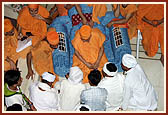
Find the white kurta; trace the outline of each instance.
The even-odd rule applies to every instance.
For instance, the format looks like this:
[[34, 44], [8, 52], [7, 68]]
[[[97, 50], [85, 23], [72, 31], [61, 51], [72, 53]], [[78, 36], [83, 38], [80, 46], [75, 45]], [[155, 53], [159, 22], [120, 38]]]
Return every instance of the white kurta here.
[[157, 100], [158, 98], [154, 89], [152, 85], [147, 78], [146, 75], [143, 70], [138, 63], [135, 68], [130, 69], [127, 73], [124, 85], [124, 98], [122, 106], [123, 110], [127, 110], [125, 109], [132, 110], [155, 110], [157, 107]]
[[[30, 99], [33, 103], [33, 104], [37, 110], [38, 111], [51, 111], [58, 110], [58, 92], [59, 91], [55, 90], [55, 88], [52, 88], [48, 85], [45, 83], [40, 82], [32, 84], [29, 88], [30, 94]], [[42, 88], [44, 90], [46, 91], [41, 91], [38, 87]]]
[[75, 84], [73, 84], [67, 80], [63, 80], [60, 85], [60, 109], [62, 110], [69, 111], [73, 111], [76, 106], [80, 103], [80, 96], [81, 92], [85, 89], [85, 85], [81, 83]]
[[109, 102], [111, 106], [110, 110], [118, 110], [122, 103], [123, 97], [123, 91], [124, 79], [125, 79], [123, 75], [119, 73], [116, 76], [112, 77], [106, 77], [102, 79], [98, 85], [98, 87], [105, 88], [107, 90], [108, 94], [108, 102]]
[[[27, 111], [26, 106], [26, 101], [24, 100], [22, 95], [20, 94], [15, 94], [15, 95], [7, 97], [5, 97], [5, 101], [6, 107], [12, 106], [14, 104], [20, 104], [22, 106], [22, 110], [25, 111]], [[9, 87], [8, 89], [10, 90]], [[19, 93], [19, 90], [18, 91]]]

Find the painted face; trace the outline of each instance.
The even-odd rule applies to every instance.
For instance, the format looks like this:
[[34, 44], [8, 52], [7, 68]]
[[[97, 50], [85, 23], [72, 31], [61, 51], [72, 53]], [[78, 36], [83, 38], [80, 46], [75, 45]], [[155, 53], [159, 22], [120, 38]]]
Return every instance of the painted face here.
[[14, 34], [14, 28], [12, 29], [8, 32], [5, 32], [5, 36], [13, 36]]
[[35, 9], [29, 8], [29, 13], [33, 16], [37, 14], [38, 12], [38, 8]]
[[81, 40], [84, 42], [89, 42], [90, 38], [86, 39], [83, 39], [81, 36]]
[[89, 42], [91, 37], [91, 34], [88, 39], [80, 37], [83, 42]]

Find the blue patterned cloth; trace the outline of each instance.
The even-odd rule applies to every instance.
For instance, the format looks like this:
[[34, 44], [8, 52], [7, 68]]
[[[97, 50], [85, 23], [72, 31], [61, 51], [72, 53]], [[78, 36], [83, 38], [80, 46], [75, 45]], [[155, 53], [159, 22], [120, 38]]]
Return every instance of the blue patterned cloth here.
[[[108, 59], [108, 61], [112, 62], [113, 63], [117, 66], [119, 72], [122, 72], [123, 71], [121, 67], [121, 62], [123, 55], [127, 53], [130, 54], [131, 54], [131, 50], [130, 43], [128, 35], [127, 28], [120, 28], [120, 30], [122, 38], [122, 45], [118, 46], [116, 45], [116, 41], [115, 39], [113, 30], [114, 28], [113, 26], [109, 28], [106, 27], [106, 26], [112, 19], [116, 18], [113, 11], [108, 11], [110, 12], [107, 12], [105, 16], [102, 18], [101, 23], [105, 28], [107, 38], [111, 38], [110, 39], [104, 46], [105, 49], [104, 50], [106, 55]], [[121, 15], [117, 18], [119, 19], [123, 19], [123, 16]], [[114, 53], [111, 53], [112, 52]]]
[[60, 42], [57, 49], [54, 50], [52, 55], [53, 57], [54, 72], [61, 77], [64, 77], [68, 72], [69, 74], [70, 66], [71, 68], [70, 61], [70, 48], [69, 43], [70, 31], [72, 27], [71, 21], [69, 17], [67, 16], [59, 16], [61, 17], [57, 17], [52, 23], [49, 28], [52, 27], [56, 29], [56, 31], [59, 35]]
[[113, 30], [112, 32], [113, 28], [112, 26], [110, 29], [111, 30], [110, 33], [111, 37], [109, 37], [114, 39], [111, 39], [112, 47], [114, 55], [115, 61], [116, 66], [118, 67], [118, 71], [121, 72], [123, 71], [121, 65], [122, 58], [124, 54], [131, 54], [131, 50], [130, 43], [128, 35], [127, 28], [120, 28], [122, 38], [122, 42], [123, 44], [121, 46], [117, 47], [114, 37]]
[[105, 111], [106, 109], [107, 94], [107, 90], [105, 88], [101, 88], [94, 86], [95, 87], [91, 86], [91, 88], [86, 90], [83, 90], [80, 97], [82, 105], [83, 104], [84, 104], [88, 105], [91, 109], [93, 111]]
[[[86, 4], [80, 4], [81, 10], [82, 8], [82, 13], [92, 13], [92, 11], [93, 7], [90, 7]], [[71, 8], [68, 12], [69, 17], [72, 18], [73, 15], [76, 14], [74, 15], [78, 14], [77, 10], [76, 10], [75, 6]]]

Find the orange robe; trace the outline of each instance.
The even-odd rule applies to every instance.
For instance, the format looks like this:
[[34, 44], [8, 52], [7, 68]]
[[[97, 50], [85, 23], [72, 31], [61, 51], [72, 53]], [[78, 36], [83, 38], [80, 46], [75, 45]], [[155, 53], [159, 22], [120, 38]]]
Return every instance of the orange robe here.
[[[18, 16], [17, 23], [18, 21], [19, 26], [21, 26], [22, 30], [22, 34], [25, 35], [26, 35], [26, 32], [30, 32], [35, 36], [31, 36], [32, 40], [32, 46], [34, 46], [46, 36], [47, 30], [47, 26], [45, 21], [37, 19], [31, 16], [31, 14], [29, 12], [28, 6], [27, 6], [23, 8], [20, 12]], [[38, 15], [39, 13], [42, 17], [47, 18], [49, 17], [49, 12], [46, 10], [48, 9], [46, 9], [40, 5], [39, 4]]]
[[[127, 22], [128, 26], [128, 31], [129, 39], [132, 39], [133, 37], [137, 37], [137, 19], [136, 15], [137, 7], [135, 4], [129, 4], [129, 6], [128, 4], [126, 8], [121, 7], [123, 6], [121, 4], [120, 7], [120, 11], [122, 16], [125, 17], [126, 17], [127, 14], [130, 14], [134, 12], [134, 14], [132, 18]], [[116, 10], [117, 4], [112, 5], [114, 6], [113, 11], [115, 8]]]
[[105, 16], [105, 15], [107, 11], [107, 9], [106, 4], [89, 4], [87, 5], [91, 7], [92, 6], [93, 6], [92, 17], [93, 22], [98, 22], [96, 23], [100, 24], [100, 22], [98, 18], [99, 17]]
[[68, 11], [65, 7], [64, 9], [64, 4], [56, 4], [57, 9], [59, 14], [59, 16], [67, 16], [68, 15]]
[[[86, 61], [86, 62], [93, 63], [91, 64], [95, 63], [98, 57], [99, 51], [101, 47], [102, 47], [105, 40], [105, 37], [103, 33], [102, 35], [102, 32], [97, 28], [93, 28], [95, 29], [92, 29], [90, 41], [88, 42], [84, 42], [80, 39], [80, 35], [79, 30], [76, 32], [75, 37], [72, 41], [73, 46], [80, 54]], [[83, 72], [83, 83], [88, 83], [88, 74], [90, 73], [91, 69], [88, 68], [85, 64], [81, 62], [75, 54], [73, 56], [73, 65], [71, 66], [78, 66]], [[105, 53], [104, 53], [101, 59], [98, 70], [100, 70], [101, 71], [105, 63], [108, 61], [105, 55]]]
[[[36, 46], [32, 48], [31, 52], [32, 52], [33, 65], [36, 71], [40, 76], [45, 72], [50, 72], [54, 74], [55, 76], [56, 74], [54, 72], [52, 57], [52, 53], [53, 49], [50, 46], [46, 41], [43, 41], [39, 42]], [[58, 77], [56, 77], [56, 78], [58, 82]]]
[[4, 71], [10, 70], [10, 64], [6, 61], [5, 60], [7, 57], [7, 56], [11, 59], [16, 63], [16, 62], [20, 57], [25, 58], [26, 58], [27, 53], [29, 52], [31, 48], [29, 47], [28, 47], [21, 51], [17, 53], [16, 51], [17, 47], [17, 38], [18, 34], [15, 28], [14, 31], [14, 35], [12, 36], [4, 36], [4, 67]]
[[139, 4], [138, 9], [137, 15], [138, 17], [138, 28], [141, 30], [142, 34], [142, 44], [145, 51], [147, 52], [148, 56], [155, 56], [158, 50], [158, 45], [160, 42], [161, 51], [164, 56], [164, 23], [163, 23], [156, 27], [154, 27], [151, 25], [141, 20], [144, 16], [149, 20], [161, 20], [164, 16], [164, 5], [162, 4]]

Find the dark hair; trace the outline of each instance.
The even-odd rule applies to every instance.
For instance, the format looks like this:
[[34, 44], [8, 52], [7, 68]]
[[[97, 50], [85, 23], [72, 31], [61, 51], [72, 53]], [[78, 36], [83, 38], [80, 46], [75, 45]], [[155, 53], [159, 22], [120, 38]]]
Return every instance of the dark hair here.
[[89, 109], [87, 107], [83, 106], [80, 108], [80, 111], [89, 111]]
[[110, 63], [106, 65], [108, 71], [109, 70], [111, 72], [116, 72], [117, 71], [117, 67], [114, 65], [116, 64]]
[[88, 78], [89, 80], [92, 84], [97, 86], [101, 79], [101, 74], [99, 70], [93, 70], [89, 73]]
[[5, 76], [4, 77], [5, 83], [9, 84], [7, 85], [9, 86], [13, 86], [11, 85], [17, 84], [20, 77], [20, 71], [16, 70], [7, 70], [9, 71], [5, 72]]
[[41, 82], [46, 83], [48, 84], [49, 82], [47, 80], [43, 79], [41, 79]]
[[22, 111], [22, 108], [20, 104], [14, 104], [11, 106], [7, 107], [6, 111]]

